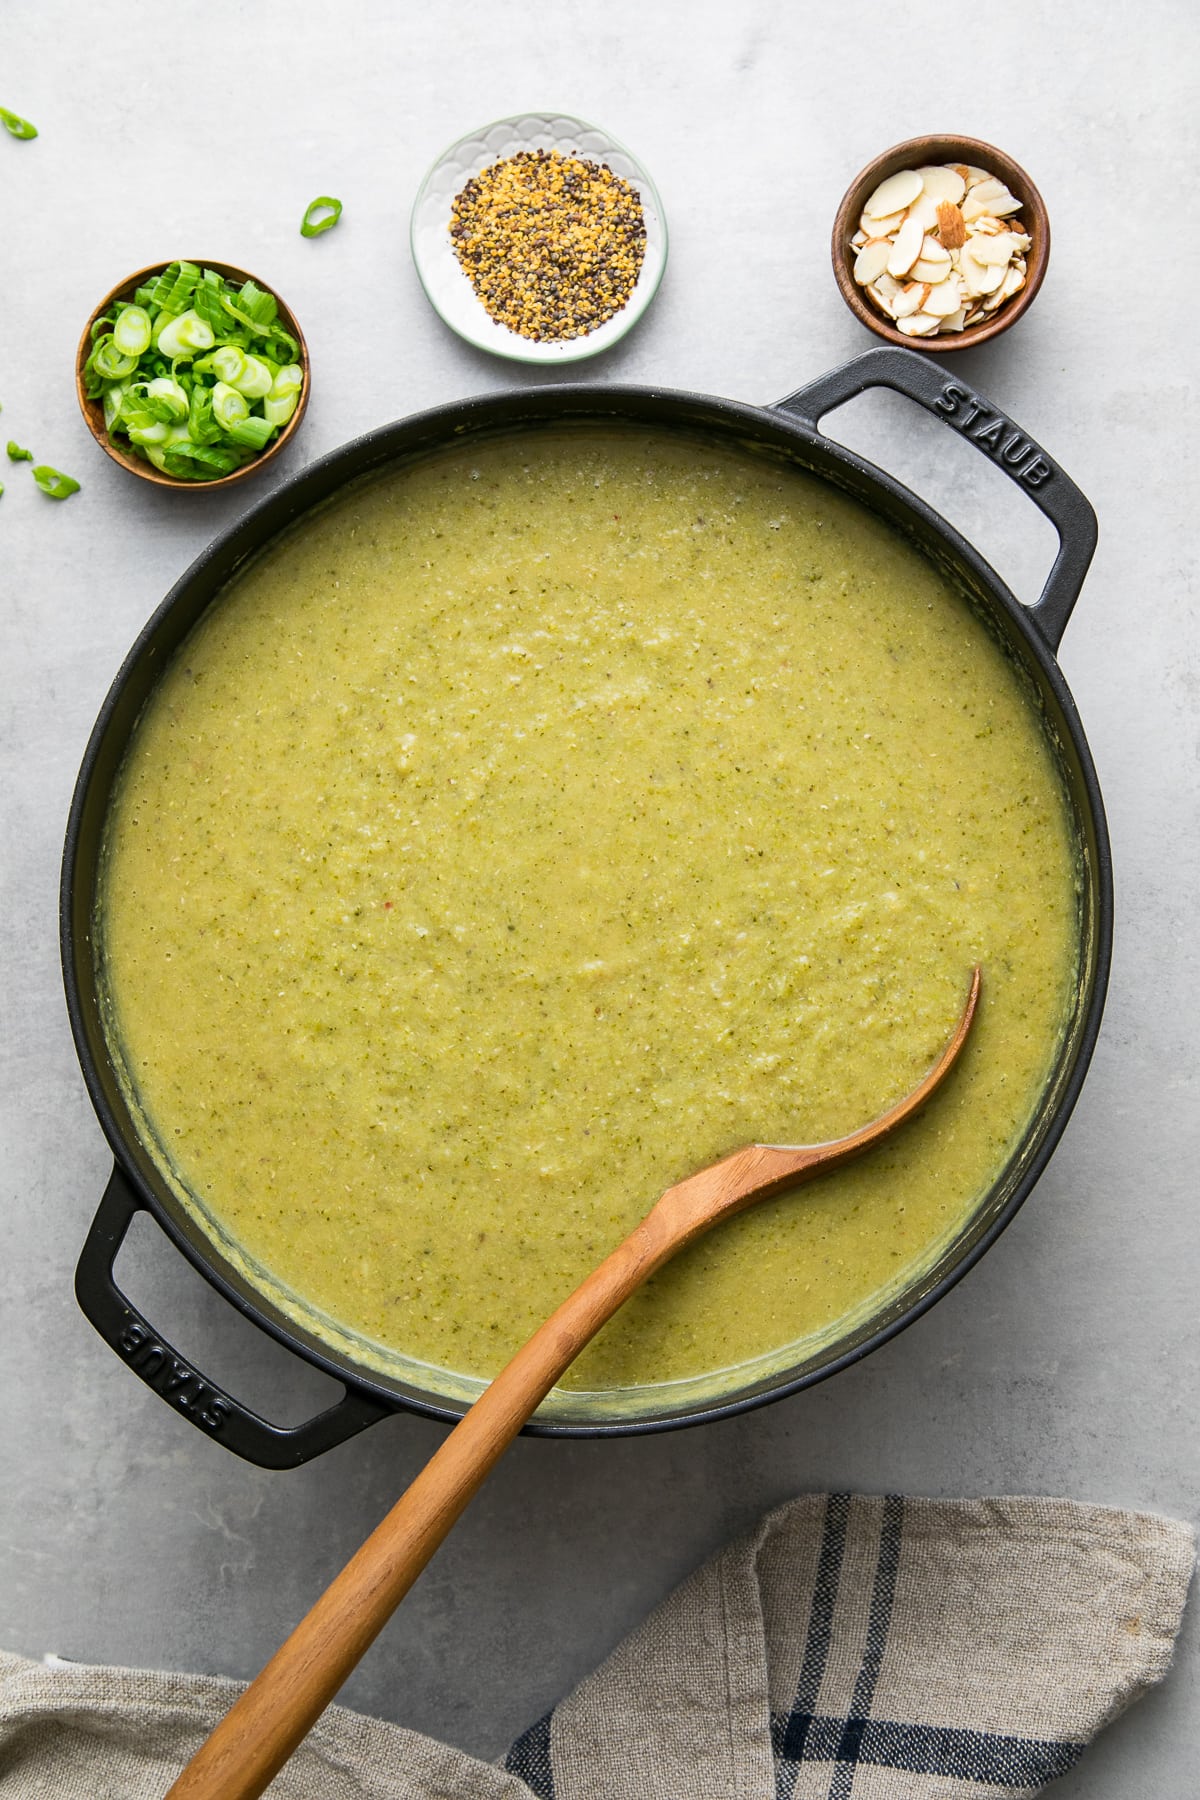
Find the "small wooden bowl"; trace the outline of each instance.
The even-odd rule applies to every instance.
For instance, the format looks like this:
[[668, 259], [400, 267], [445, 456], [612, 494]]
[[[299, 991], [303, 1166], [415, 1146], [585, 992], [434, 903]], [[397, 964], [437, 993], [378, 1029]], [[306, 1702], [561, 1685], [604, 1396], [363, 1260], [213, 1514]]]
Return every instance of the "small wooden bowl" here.
[[[1047, 271], [1050, 249], [1050, 227], [1043, 199], [1026, 171], [1002, 150], [976, 139], [954, 136], [923, 136], [896, 145], [871, 161], [856, 177], [843, 198], [834, 222], [831, 251], [834, 275], [846, 305], [865, 326], [887, 342], [940, 355], [975, 346], [1008, 330], [1032, 304]], [[1021, 200], [1024, 229], [1031, 240], [1024, 288], [986, 319], [959, 332], [920, 337], [906, 335], [876, 309], [853, 278], [854, 252], [850, 246], [865, 202], [884, 179], [904, 168], [961, 162], [985, 169], [1002, 179], [1015, 197]]]
[[136, 291], [169, 265], [159, 262], [137, 271], [116, 285], [95, 308], [83, 330], [77, 354], [76, 375], [77, 396], [83, 417], [95, 440], [112, 460], [142, 479], [164, 488], [213, 492], [254, 476], [279, 453], [294, 435], [306, 411], [310, 389], [310, 360], [307, 344], [297, 319], [270, 284], [238, 267], [212, 258], [184, 258], [202, 268], [210, 268], [238, 284], [250, 279], [276, 297], [280, 324], [296, 340], [303, 379], [298, 404], [290, 420], [265, 450], [231, 473], [208, 480], [190, 480], [168, 476], [109, 437], [104, 421], [102, 400], [89, 398], [85, 393], [83, 373], [92, 349], [91, 329], [97, 319], [109, 314], [115, 306], [131, 302]]

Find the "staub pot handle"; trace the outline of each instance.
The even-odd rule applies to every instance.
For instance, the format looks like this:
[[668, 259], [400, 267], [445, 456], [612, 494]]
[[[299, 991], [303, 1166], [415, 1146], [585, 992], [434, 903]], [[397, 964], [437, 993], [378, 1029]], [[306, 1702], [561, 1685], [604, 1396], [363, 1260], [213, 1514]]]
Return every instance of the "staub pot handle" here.
[[142, 1208], [119, 1168], [115, 1166], [83, 1248], [76, 1271], [76, 1293], [81, 1309], [98, 1332], [136, 1374], [187, 1419], [236, 1454], [262, 1467], [280, 1469], [298, 1466], [361, 1431], [394, 1409], [347, 1384], [342, 1400], [296, 1427], [279, 1427], [262, 1418], [200, 1372], [148, 1323], [116, 1284], [114, 1262], [136, 1213]]
[[777, 409], [797, 416], [815, 427], [824, 415], [870, 389], [884, 386], [916, 402], [963, 436], [1019, 486], [1053, 524], [1059, 536], [1059, 551], [1038, 601], [1027, 611], [1052, 650], [1058, 647], [1094, 553], [1097, 540], [1097, 520], [1089, 501], [1048, 453], [991, 401], [984, 399], [970, 385], [914, 351], [891, 347], [869, 350], [776, 403]]

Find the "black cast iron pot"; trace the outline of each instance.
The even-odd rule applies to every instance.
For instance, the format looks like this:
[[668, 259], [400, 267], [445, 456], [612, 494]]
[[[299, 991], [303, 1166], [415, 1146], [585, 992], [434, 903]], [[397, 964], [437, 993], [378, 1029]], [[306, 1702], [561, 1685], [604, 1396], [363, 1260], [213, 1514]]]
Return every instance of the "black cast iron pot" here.
[[[623, 421], [686, 429], [781, 456], [852, 495], [914, 542], [980, 613], [1036, 687], [1073, 811], [1081, 868], [1081, 966], [1074, 1008], [1061, 1050], [1024, 1138], [957, 1239], [930, 1269], [824, 1352], [719, 1397], [666, 1400], [651, 1414], [607, 1417], [572, 1408], [569, 1398], [533, 1420], [530, 1431], [566, 1435], [598, 1435], [655, 1430], [717, 1418], [798, 1391], [867, 1354], [926, 1310], [979, 1258], [1011, 1219], [1044, 1169], [1078, 1095], [1097, 1038], [1107, 979], [1112, 929], [1111, 866], [1102, 803], [1087, 742], [1054, 655], [1093, 554], [1097, 524], [1088, 502], [1050, 457], [997, 408], [913, 351], [879, 348], [765, 409], [684, 393], [620, 387], [564, 386], [501, 394], [454, 404], [381, 428], [334, 452], [275, 492], [205, 551], [171, 592], [133, 647], [105, 702], [83, 761], [68, 825], [62, 881], [61, 936], [68, 1007], [83, 1074], [117, 1162], [78, 1264], [76, 1290], [83, 1312], [130, 1367], [183, 1414], [234, 1452], [266, 1467], [296, 1466], [400, 1407], [452, 1420], [468, 1400], [375, 1370], [309, 1332], [248, 1281], [167, 1186], [139, 1132], [107, 1053], [91, 943], [101, 837], [112, 786], [136, 720], [172, 652], [233, 574], [273, 536], [355, 477], [470, 437], [571, 420]], [[822, 415], [875, 385], [892, 388], [920, 404], [974, 444], [1027, 493], [1059, 531], [1059, 553], [1037, 605], [1024, 608], [973, 548], [931, 509], [885, 474], [817, 432]], [[256, 1415], [182, 1359], [117, 1288], [112, 1264], [137, 1210], [149, 1210], [170, 1239], [231, 1303], [292, 1350], [343, 1382], [344, 1397], [298, 1428], [278, 1428]]]

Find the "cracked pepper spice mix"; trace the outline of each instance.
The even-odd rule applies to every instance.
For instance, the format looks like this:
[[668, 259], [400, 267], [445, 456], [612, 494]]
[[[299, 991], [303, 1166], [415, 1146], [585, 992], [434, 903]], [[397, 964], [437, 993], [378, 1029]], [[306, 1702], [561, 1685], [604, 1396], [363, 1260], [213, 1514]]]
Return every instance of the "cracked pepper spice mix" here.
[[587, 335], [623, 309], [634, 290], [645, 254], [646, 228], [638, 191], [603, 164], [553, 151], [524, 151], [491, 164], [467, 182], [453, 203], [450, 232], [455, 254], [490, 317], [518, 334], [539, 341], [563, 341]]

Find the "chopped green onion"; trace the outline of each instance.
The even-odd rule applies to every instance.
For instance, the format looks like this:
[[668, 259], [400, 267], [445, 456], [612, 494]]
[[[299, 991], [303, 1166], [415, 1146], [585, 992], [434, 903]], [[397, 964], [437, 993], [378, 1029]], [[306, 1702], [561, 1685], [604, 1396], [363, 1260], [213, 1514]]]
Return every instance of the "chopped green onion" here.
[[211, 349], [215, 341], [213, 329], [192, 309], [180, 315], [157, 335], [157, 347], [162, 354], [173, 359], [190, 357], [197, 352]]
[[248, 416], [226, 428], [229, 435], [235, 443], [246, 446], [255, 451], [261, 451], [274, 434], [275, 428], [274, 424], [264, 417]]
[[4, 484], [0, 482], [0, 496], [2, 496], [4, 492]]
[[152, 328], [149, 313], [142, 307], [135, 305], [126, 305], [118, 316], [113, 331], [113, 338], [117, 347], [122, 353], [139, 357], [150, 345]]
[[298, 340], [276, 325], [266, 346], [267, 354], [277, 362], [281, 364], [295, 361], [299, 354]]
[[118, 348], [113, 335], [98, 340], [89, 362], [96, 374], [105, 380], [121, 380], [133, 373], [137, 366], [138, 356], [132, 353], [124, 353]]
[[93, 328], [93, 346], [82, 376], [86, 395], [101, 402], [108, 436], [174, 479], [209, 482], [237, 470], [264, 450], [295, 412], [305, 382], [296, 339], [279, 325], [277, 298], [249, 278], [236, 285], [216, 271], [177, 261], [139, 287], [132, 302], [125, 298]]
[[125, 394], [123, 387], [119, 383], [106, 389], [103, 394], [103, 413], [106, 430], [111, 434], [120, 417]]
[[169, 447], [176, 447], [180, 444], [189, 441], [188, 427], [183, 423], [168, 428], [167, 436], [163, 444], [146, 446], [145, 454], [154, 465], [164, 472], [168, 472], [165, 467], [165, 457]]
[[[327, 196], [323, 196], [312, 201], [306, 210], [300, 229], [302, 236], [309, 238], [319, 235], [332, 228], [338, 223], [342, 212], [342, 204], [340, 200]], [[328, 216], [318, 216], [326, 212]]]
[[266, 290], [260, 288], [249, 278], [243, 285], [238, 294], [238, 305], [256, 326], [264, 328], [271, 326], [277, 318], [278, 306], [275, 297]]
[[226, 344], [216, 349], [205, 360], [207, 366], [217, 377], [219, 381], [234, 386], [240, 386], [239, 379], [247, 366], [247, 358], [244, 351], [236, 345]]
[[32, 123], [5, 108], [0, 107], [0, 122], [13, 137], [22, 140], [31, 140], [38, 136], [37, 130]]
[[148, 413], [134, 415], [128, 424], [128, 435], [132, 443], [143, 447], [166, 443], [171, 429], [169, 422], [154, 417]]
[[248, 335], [261, 336], [266, 335], [272, 328], [269, 324], [257, 322], [252, 315], [241, 308], [239, 296], [234, 296], [227, 292], [222, 297], [222, 305], [226, 314], [244, 327]]
[[154, 348], [158, 350], [162, 333], [175, 321], [178, 315], [164, 310], [157, 313], [153, 322], [151, 343]]
[[212, 391], [212, 404], [213, 416], [222, 429], [228, 433], [235, 426], [247, 418], [249, 413], [249, 403], [239, 391], [219, 380]]
[[303, 371], [298, 364], [289, 364], [279, 369], [263, 404], [264, 417], [276, 426], [285, 425], [296, 410], [303, 379]]
[[41, 490], [50, 497], [59, 501], [80, 490], [80, 483], [48, 465], [36, 465], [32, 471], [33, 479]]
[[225, 283], [217, 271], [206, 269], [201, 280], [197, 285], [192, 300], [193, 308], [217, 334], [224, 328], [225, 316], [222, 302]]
[[168, 446], [163, 454], [161, 466], [164, 472], [185, 479], [210, 479], [230, 473], [241, 465], [242, 459], [236, 451], [220, 446], [197, 445], [189, 440], [183, 440]]
[[33, 461], [33, 452], [18, 445], [12, 440], [8, 440], [6, 447], [7, 456], [12, 462]]
[[151, 287], [150, 305], [176, 314], [184, 311], [200, 278], [200, 269], [187, 262], [176, 262], [167, 266]]
[[221, 432], [213, 415], [212, 402], [212, 390], [198, 383], [192, 389], [189, 414], [188, 433], [191, 440], [198, 444], [213, 444], [220, 438]]
[[146, 399], [156, 414], [170, 422], [177, 422], [187, 417], [189, 410], [189, 396], [183, 386], [176, 380], [170, 377], [158, 377], [148, 383], [146, 389]]
[[244, 360], [244, 366], [238, 378], [227, 378], [248, 400], [263, 399], [271, 390], [273, 379], [272, 371], [264, 361], [254, 356], [247, 356]]

